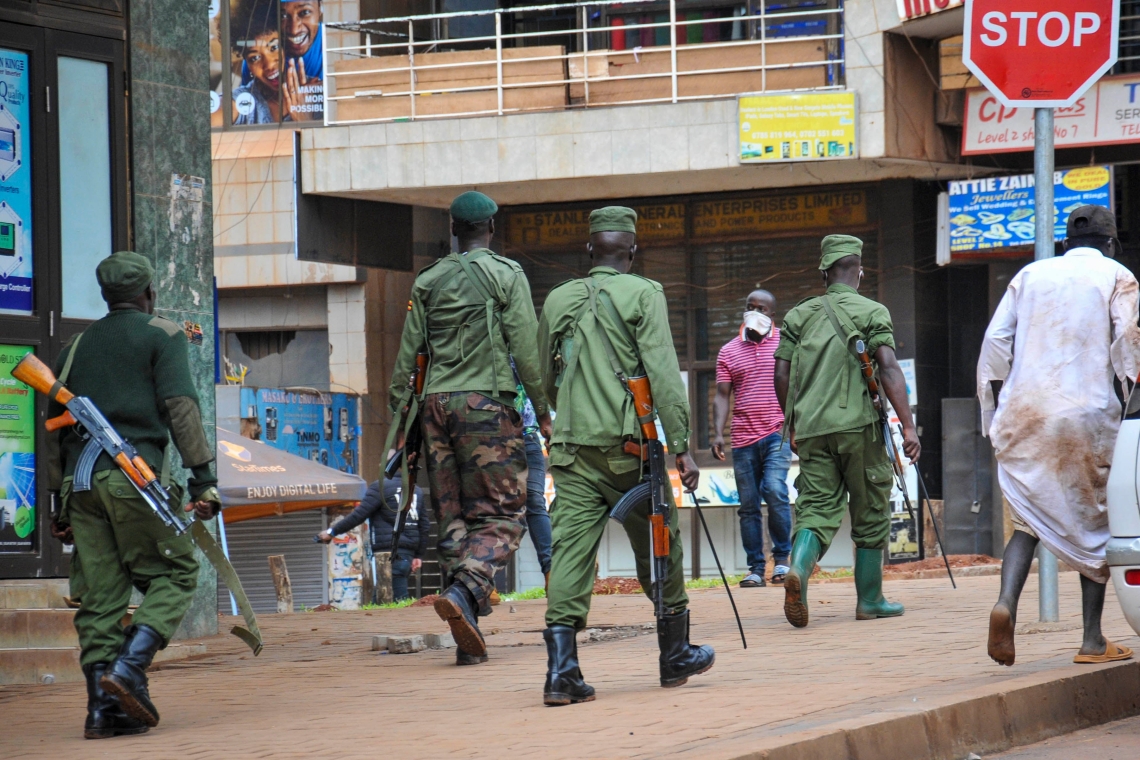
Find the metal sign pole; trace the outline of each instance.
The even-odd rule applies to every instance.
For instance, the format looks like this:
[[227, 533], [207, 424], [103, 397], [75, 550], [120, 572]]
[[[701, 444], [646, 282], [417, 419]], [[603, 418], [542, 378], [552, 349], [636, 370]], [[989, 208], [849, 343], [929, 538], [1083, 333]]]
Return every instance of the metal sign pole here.
[[[1055, 249], [1054, 214], [1054, 114], [1053, 108], [1037, 108], [1034, 113], [1035, 125], [1034, 173], [1035, 177], [1035, 260], [1053, 258]], [[1058, 587], [1058, 560], [1043, 544], [1039, 544], [1038, 555], [1039, 597], [1039, 617], [1041, 622], [1059, 622]]]

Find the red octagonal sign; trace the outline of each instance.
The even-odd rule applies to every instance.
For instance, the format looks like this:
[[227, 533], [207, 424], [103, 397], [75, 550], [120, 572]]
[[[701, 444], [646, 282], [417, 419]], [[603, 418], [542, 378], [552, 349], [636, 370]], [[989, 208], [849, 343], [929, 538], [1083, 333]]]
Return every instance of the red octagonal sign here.
[[1119, 0], [967, 0], [964, 24], [964, 63], [992, 93], [1007, 106], [1062, 107], [1070, 105], [1117, 61]]

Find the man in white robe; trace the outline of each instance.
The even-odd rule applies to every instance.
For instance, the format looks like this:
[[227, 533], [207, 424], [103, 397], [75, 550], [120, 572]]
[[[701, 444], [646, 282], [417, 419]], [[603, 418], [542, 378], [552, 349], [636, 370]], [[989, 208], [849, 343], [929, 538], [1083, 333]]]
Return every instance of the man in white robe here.
[[1108, 573], [1104, 549], [1110, 536], [1106, 506], [1106, 485], [1122, 410], [1113, 377], [1127, 390], [1136, 381], [1140, 360], [1137, 279], [1112, 258], [1119, 249], [1114, 215], [1102, 206], [1084, 206], [1074, 211], [1067, 222], [1066, 255], [1029, 264], [1013, 278], [987, 329], [978, 364], [977, 379], [985, 432], [991, 439], [997, 455], [999, 484], [1012, 512], [1014, 533], [1004, 552], [1000, 597], [991, 614], [988, 649], [992, 659], [1007, 666], [1015, 663], [1014, 632], [1018, 602], [1038, 541], [1081, 574], [1085, 638], [1075, 662], [1103, 662], [1131, 657], [1131, 650], [1105, 640], [1100, 625]]

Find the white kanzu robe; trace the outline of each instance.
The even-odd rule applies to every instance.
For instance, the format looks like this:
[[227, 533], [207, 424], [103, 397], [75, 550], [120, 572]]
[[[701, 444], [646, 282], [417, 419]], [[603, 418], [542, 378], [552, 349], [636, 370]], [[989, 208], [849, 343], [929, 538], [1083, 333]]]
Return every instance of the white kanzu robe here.
[[[1029, 527], [1056, 556], [1091, 579], [1106, 583], [1109, 577], [1104, 550], [1109, 537], [1106, 503], [1106, 485], [1122, 411], [1111, 380], [1135, 381], [1140, 369], [1140, 337], [1137, 281], [1126, 268], [1092, 248], [1075, 248], [1060, 257], [1031, 263], [1014, 276], [988, 327], [979, 358], [977, 377], [984, 432], [990, 437], [997, 453], [999, 483], [1016, 519]], [[1004, 381], [996, 408], [990, 381]]]

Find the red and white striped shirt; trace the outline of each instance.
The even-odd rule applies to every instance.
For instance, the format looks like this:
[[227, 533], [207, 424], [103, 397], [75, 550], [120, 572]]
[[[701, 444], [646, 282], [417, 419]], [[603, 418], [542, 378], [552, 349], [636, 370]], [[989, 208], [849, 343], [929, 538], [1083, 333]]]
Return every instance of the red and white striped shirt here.
[[734, 396], [733, 417], [731, 427], [731, 444], [733, 448], [748, 446], [781, 429], [785, 420], [775, 393], [774, 380], [775, 352], [780, 342], [780, 330], [773, 326], [771, 333], [759, 343], [743, 340], [738, 336], [723, 346], [718, 355], [716, 379], [717, 383], [731, 383]]

